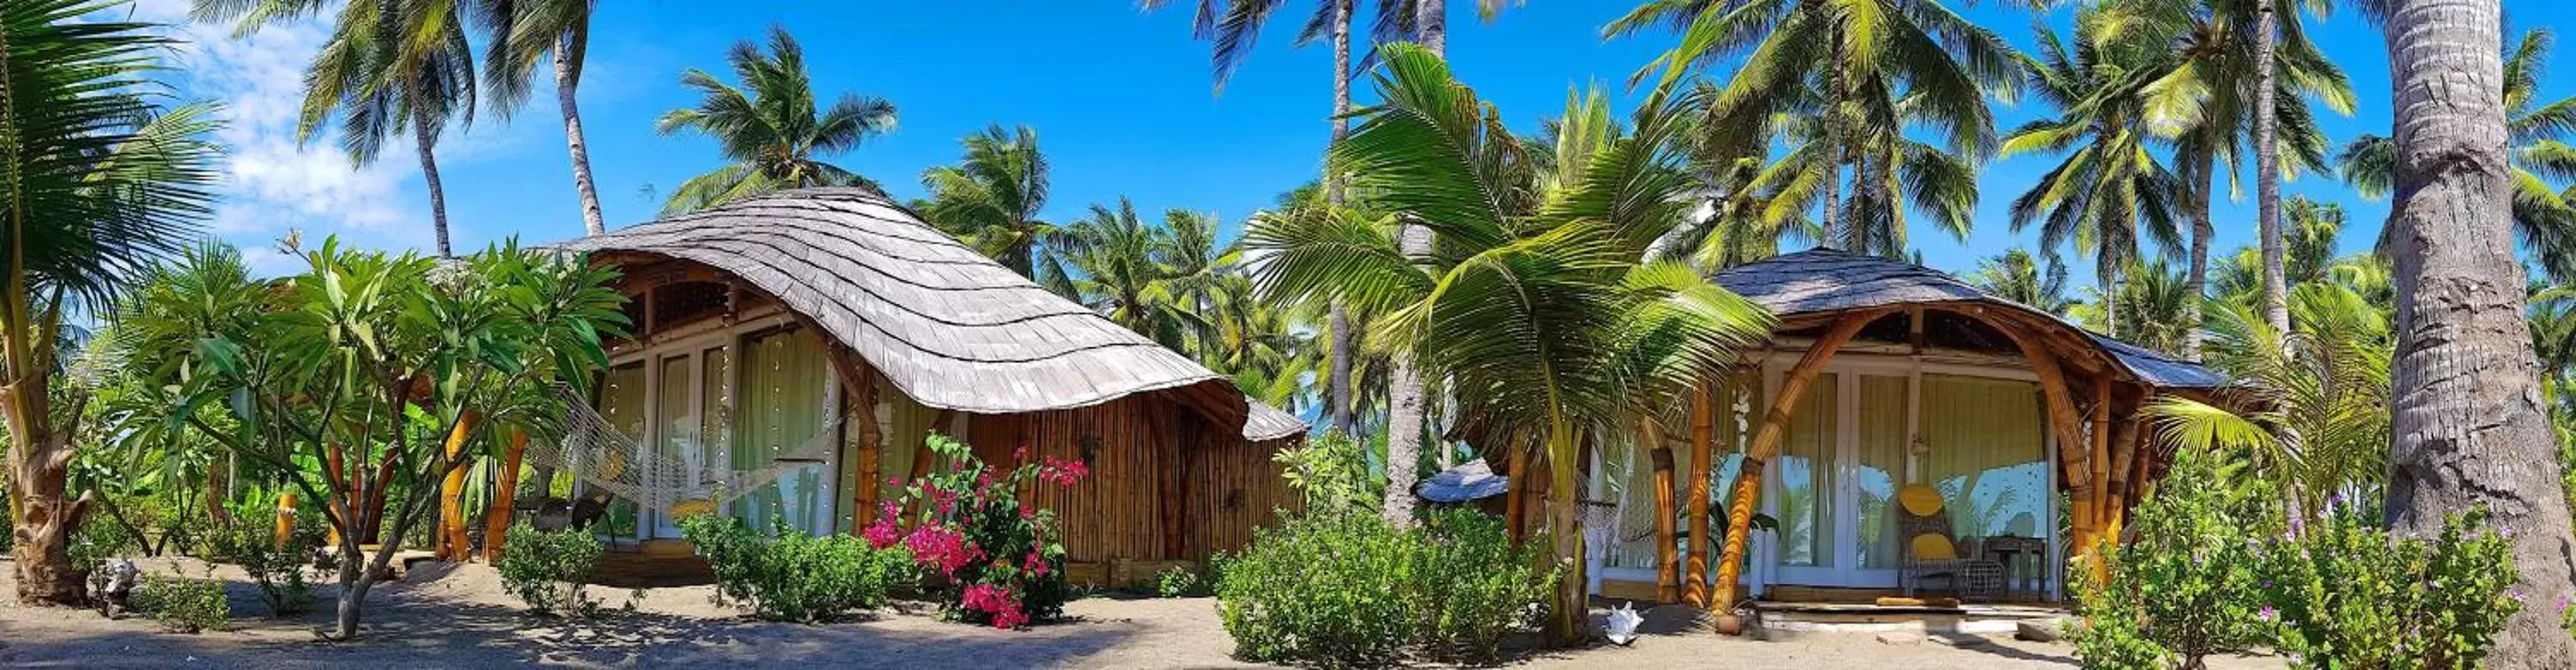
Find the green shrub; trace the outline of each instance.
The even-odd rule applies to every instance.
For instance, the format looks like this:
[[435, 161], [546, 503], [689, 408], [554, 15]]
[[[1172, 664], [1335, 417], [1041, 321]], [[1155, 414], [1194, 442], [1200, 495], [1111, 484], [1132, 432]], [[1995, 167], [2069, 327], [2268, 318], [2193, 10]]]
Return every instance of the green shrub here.
[[2277, 543], [2267, 561], [2270, 600], [2278, 611], [2278, 650], [2298, 668], [2474, 668], [2490, 652], [2494, 636], [2522, 605], [2520, 595], [2509, 591], [2517, 576], [2505, 538], [2479, 530], [2487, 517], [2482, 508], [2447, 520], [2438, 537], [2393, 540], [2377, 523], [2375, 514], [2357, 505], [2331, 506], [2324, 519], [2293, 540]]
[[1539, 570], [1538, 544], [1512, 545], [1500, 520], [1469, 509], [1438, 512], [1420, 529], [1394, 529], [1374, 514], [1332, 513], [1302, 516], [1277, 529], [1260, 529], [1242, 554], [1224, 561], [1216, 579], [1221, 621], [1236, 643], [1236, 655], [1247, 660], [1331, 665], [1384, 664], [1408, 652], [1440, 660], [1489, 661], [1504, 637], [1531, 624], [1532, 606], [1546, 601], [1557, 575]]
[[207, 532], [209, 558], [237, 564], [260, 591], [264, 602], [272, 616], [290, 616], [308, 611], [312, 608], [313, 586], [308, 578], [311, 551], [325, 539], [316, 514], [301, 515], [289, 532], [285, 546], [278, 545], [275, 525], [276, 511], [274, 506], [253, 502], [235, 506], [231, 525], [214, 527]]
[[506, 531], [502, 555], [496, 565], [507, 591], [527, 604], [534, 615], [547, 616], [562, 614], [587, 615], [595, 611], [599, 604], [587, 597], [585, 581], [600, 564], [603, 554], [602, 546], [589, 532], [579, 529], [543, 531], [521, 522]]
[[799, 530], [780, 528], [775, 539], [761, 537], [736, 518], [701, 514], [681, 520], [683, 532], [701, 556], [707, 559], [716, 577], [719, 597], [746, 606], [758, 618], [809, 623], [837, 620], [850, 612], [882, 606], [888, 587], [912, 575], [912, 557], [901, 548], [873, 549], [857, 538], [841, 535], [816, 537]]
[[221, 582], [212, 578], [211, 573], [204, 579], [186, 577], [174, 566], [169, 574], [152, 573], [146, 575], [133, 596], [135, 607], [148, 613], [167, 630], [192, 634], [208, 630], [220, 630], [228, 623], [230, 615], [228, 601]]
[[2248, 649], [2266, 641], [2260, 573], [2263, 530], [2277, 527], [2276, 499], [2260, 481], [2236, 476], [2242, 466], [2193, 450], [2179, 450], [2172, 473], [2138, 507], [2131, 522], [2135, 541], [2103, 551], [2107, 581], [2096, 580], [2084, 564], [2069, 567], [2081, 583], [2077, 610], [2087, 620], [2072, 636], [2084, 665], [2095, 668], [2156, 668], [2174, 663], [2199, 668], [2204, 656]]
[[1157, 595], [1164, 598], [1206, 597], [1213, 594], [1213, 580], [1203, 577], [1200, 572], [1183, 566], [1172, 566], [1158, 576]]
[[[924, 442], [927, 449], [946, 457], [950, 468], [913, 481], [896, 499], [885, 501], [877, 520], [861, 532], [871, 547], [904, 547], [918, 563], [923, 574], [932, 575], [930, 595], [940, 603], [945, 617], [1008, 629], [1056, 617], [1072, 594], [1064, 569], [1065, 554], [1055, 512], [1023, 503], [1023, 488], [1037, 482], [1071, 488], [1089, 475], [1088, 466], [1081, 461], [1041, 455], [1033, 459], [1024, 447], [1016, 453], [1017, 467], [1002, 469], [987, 464], [966, 445], [935, 433]], [[903, 513], [908, 502], [913, 512]]]
[[1437, 659], [1482, 663], [1490, 660], [1506, 635], [1532, 624], [1538, 611], [1530, 606], [1549, 602], [1558, 575], [1552, 570], [1542, 574], [1541, 544], [1533, 542], [1516, 547], [1509, 541], [1502, 519], [1470, 509], [1450, 509], [1434, 512], [1423, 527], [1415, 532], [1414, 568], [1408, 572], [1411, 610], [1421, 616], [1413, 635], [1426, 653]]

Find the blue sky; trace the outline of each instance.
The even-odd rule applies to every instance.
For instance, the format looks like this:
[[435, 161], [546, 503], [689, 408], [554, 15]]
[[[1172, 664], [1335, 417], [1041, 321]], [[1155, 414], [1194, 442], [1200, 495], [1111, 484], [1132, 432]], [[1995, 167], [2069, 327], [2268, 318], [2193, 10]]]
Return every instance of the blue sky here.
[[[740, 0], [715, 8], [665, 1], [602, 3], [581, 100], [603, 204], [612, 228], [648, 220], [671, 187], [721, 163], [710, 139], [653, 133], [653, 118], [694, 101], [675, 81], [685, 67], [723, 72], [722, 52], [736, 40], [759, 38], [772, 23], [786, 25], [805, 45], [818, 96], [855, 92], [887, 98], [899, 106], [900, 126], [836, 161], [882, 182], [899, 198], [921, 195], [921, 170], [956, 160], [961, 137], [995, 123], [1035, 127], [1054, 170], [1051, 219], [1071, 220], [1126, 195], [1148, 212], [1177, 207], [1217, 213], [1229, 229], [1317, 171], [1327, 132], [1329, 52], [1289, 45], [1307, 4], [1295, 3], [1220, 97], [1211, 87], [1207, 46], [1190, 38], [1186, 7], [1145, 15], [1127, 1], [919, 3]], [[430, 248], [426, 196], [409, 146], [391, 147], [375, 166], [349, 167], [325, 136], [299, 147], [292, 130], [302, 63], [321, 44], [322, 25], [276, 27], [237, 41], [221, 26], [185, 26], [180, 89], [191, 97], [223, 100], [237, 119], [222, 137], [235, 151], [229, 198], [213, 230], [240, 245], [266, 270], [285, 271], [293, 262], [259, 251], [290, 229], [383, 248]], [[1596, 81], [1615, 87], [1673, 41], [1661, 34], [1604, 43], [1597, 29], [1633, 5], [1617, 0], [1536, 0], [1483, 23], [1459, 0], [1449, 49], [1459, 76], [1525, 130], [1561, 110], [1569, 88]], [[441, 165], [457, 247], [471, 248], [512, 235], [533, 243], [580, 235], [581, 225], [551, 91], [542, 92], [511, 119], [487, 113], [443, 142]], [[2009, 247], [2035, 245], [2035, 235], [2011, 233], [2004, 206], [2054, 161], [2049, 155], [1992, 161], [1984, 174], [1974, 232], [1964, 242], [1923, 227], [1912, 238], [1930, 265], [1958, 272]], [[2356, 11], [2311, 21], [2326, 51], [2352, 78], [2360, 106], [2352, 118], [2321, 114], [2323, 127], [2335, 142], [2389, 128], [2384, 44]], [[2343, 204], [2351, 213], [2347, 250], [2367, 248], [2388, 206], [2360, 199], [2331, 179], [2310, 175], [2286, 185], [2285, 192]], [[2240, 198], [2217, 206], [2220, 251], [2250, 242], [2254, 216], [2249, 183]], [[2022, 46], [2030, 46], [2032, 15], [1981, 3], [1962, 11]], [[2556, 1], [2507, 0], [2518, 27], [2558, 26], [2576, 13]], [[142, 18], [182, 22], [187, 0], [142, 0], [135, 12]], [[2047, 110], [1998, 105], [1998, 124], [2006, 129]], [[2576, 94], [2576, 87], [2544, 78], [2546, 97]], [[2062, 25], [2069, 9], [2046, 19]]]

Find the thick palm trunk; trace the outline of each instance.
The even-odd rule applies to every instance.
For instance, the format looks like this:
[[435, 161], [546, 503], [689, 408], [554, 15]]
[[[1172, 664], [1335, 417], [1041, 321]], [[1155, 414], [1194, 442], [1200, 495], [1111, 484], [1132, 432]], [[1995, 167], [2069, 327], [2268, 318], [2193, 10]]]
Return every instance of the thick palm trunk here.
[[1555, 586], [1555, 599], [1546, 633], [1547, 640], [1554, 646], [1569, 646], [1581, 642], [1585, 636], [1584, 625], [1588, 618], [1588, 581], [1578, 484], [1583, 459], [1575, 431], [1558, 421], [1547, 452], [1550, 481], [1547, 500], [1551, 542], [1554, 560], [1565, 569]]
[[[0, 388], [0, 408], [4, 408], [8, 434], [7, 459], [12, 520], [12, 550], [19, 602], [30, 604], [75, 605], [84, 602], [83, 566], [74, 565], [68, 552], [70, 539], [92, 501], [68, 496], [68, 467], [74, 452], [70, 431], [56, 431], [48, 419], [48, 403], [42, 392], [49, 375], [39, 371]], [[7, 337], [13, 347], [25, 344], [25, 338]], [[31, 360], [12, 355], [13, 360]]]
[[[1326, 379], [1324, 419], [1331, 429], [1349, 435], [1354, 433], [1355, 398], [1353, 392], [1354, 339], [1347, 306], [1337, 299], [1329, 306], [1328, 327], [1328, 363]], [[1350, 55], [1353, 0], [1332, 0], [1335, 4], [1332, 32], [1333, 64], [1333, 102], [1330, 140], [1338, 145], [1347, 135], [1349, 124], [1345, 116], [1350, 110]], [[1344, 201], [1343, 187], [1339, 175], [1326, 174], [1323, 180], [1328, 209], [1338, 210]]]
[[1418, 35], [1418, 43], [1435, 55], [1445, 58], [1446, 28], [1446, 0], [1416, 0], [1416, 28]]
[[437, 132], [425, 119], [416, 115], [412, 122], [417, 150], [431, 206], [437, 250], [440, 258], [453, 258], [441, 177], [436, 164], [434, 149]]
[[1866, 243], [1856, 231], [1857, 226], [1846, 226], [1841, 211], [1842, 171], [1845, 152], [1842, 146], [1843, 135], [1840, 114], [1845, 92], [1839, 67], [1843, 52], [1838, 38], [1829, 66], [1823, 147], [1828, 163], [1823, 190], [1823, 200], [1820, 222], [1825, 235], [1830, 239], [1839, 239], [1844, 251], [1855, 253], [1866, 253]]
[[2498, 0], [2391, 0], [2384, 16], [2394, 95], [2397, 183], [2391, 218], [2397, 285], [2398, 343], [2393, 367], [2392, 444], [2386, 511], [2393, 531], [2418, 538], [2438, 533], [2445, 517], [2484, 504], [2507, 535], [2518, 576], [2514, 589], [2529, 603], [2509, 620], [2488, 660], [2497, 668], [2563, 668], [2576, 663], [2576, 649], [2551, 605], [2570, 599], [2576, 547], [2548, 416], [2541, 404], [2537, 363], [2524, 317], [2524, 268], [2516, 261], [2510, 217], [2511, 189], [2501, 71], [2501, 8]]
[[576, 188], [579, 197], [588, 235], [598, 235], [605, 232], [604, 218], [595, 187], [586, 144], [586, 139], [576, 102], [577, 81], [573, 79], [570, 61], [566, 54], [569, 35], [559, 40], [554, 52], [554, 64], [558, 100], [565, 127], [565, 131]]
[[2214, 171], [2211, 158], [2203, 158], [2199, 164], [2190, 168], [2193, 192], [2190, 204], [2192, 222], [2187, 290], [2188, 296], [2184, 306], [2186, 325], [2183, 355], [2190, 361], [2201, 361], [2204, 337], [2202, 327], [2204, 317], [2202, 308], [2205, 301], [2211, 241], [2214, 231], [2211, 215], [2210, 201]]
[[2255, 37], [2255, 78], [2251, 97], [2254, 108], [2253, 140], [2256, 152], [2258, 222], [2263, 270], [2263, 297], [2266, 322], [2278, 336], [2286, 339], [2289, 329], [2286, 299], [2285, 248], [2279, 208], [2280, 173], [2277, 146], [2277, 111], [2275, 107], [2276, 49], [2279, 18], [2273, 0], [2258, 2], [2258, 18]]
[[[1423, 382], [1410, 352], [1399, 350], [1394, 354], [1389, 379], [1389, 419], [1387, 456], [1388, 486], [1384, 493], [1382, 513], [1389, 522], [1402, 526], [1412, 524], [1415, 501], [1413, 489], [1418, 479], [1418, 465], [1426, 418]], [[1419, 0], [1416, 19], [1421, 45], [1435, 55], [1445, 57], [1445, 0]], [[1430, 254], [1433, 243], [1431, 230], [1420, 226], [1406, 225], [1399, 232], [1400, 251], [1410, 256]]]

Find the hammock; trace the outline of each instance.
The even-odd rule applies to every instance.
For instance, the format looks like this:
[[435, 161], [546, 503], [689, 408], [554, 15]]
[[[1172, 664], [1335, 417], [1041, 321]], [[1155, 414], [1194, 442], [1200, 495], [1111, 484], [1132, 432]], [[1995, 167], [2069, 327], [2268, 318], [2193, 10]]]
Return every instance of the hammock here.
[[[554, 389], [566, 408], [559, 440], [529, 442], [524, 456], [529, 462], [573, 475], [578, 480], [649, 509], [669, 511], [675, 515], [712, 512], [721, 505], [751, 493], [800, 468], [825, 463], [838, 445], [840, 412], [830, 412], [809, 439], [771, 459], [767, 466], [750, 470], [735, 470], [723, 465], [731, 462], [730, 440], [720, 434], [711, 449], [681, 449], [682, 454], [666, 454], [650, 445], [622, 434], [569, 387], [559, 385]], [[692, 450], [713, 458], [690, 458]]]

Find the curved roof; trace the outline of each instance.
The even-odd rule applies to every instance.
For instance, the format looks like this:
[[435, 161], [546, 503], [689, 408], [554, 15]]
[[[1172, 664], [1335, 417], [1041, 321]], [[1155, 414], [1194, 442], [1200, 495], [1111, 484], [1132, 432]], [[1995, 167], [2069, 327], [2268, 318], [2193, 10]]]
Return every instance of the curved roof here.
[[855, 351], [905, 394], [926, 406], [980, 413], [1019, 413], [1089, 406], [1138, 393], [1172, 390], [1226, 420], [1243, 417], [1242, 435], [1258, 441], [1301, 433], [1307, 426], [1295, 417], [1244, 398], [1229, 380], [1075, 302], [1060, 297], [928, 225], [881, 195], [860, 188], [794, 190], [758, 197], [559, 244], [556, 248], [579, 252], [635, 252], [689, 260], [729, 272], [779, 300]]
[[1781, 317], [1913, 304], [1974, 302], [2011, 308], [2083, 334], [2089, 342], [2139, 380], [2158, 387], [2211, 389], [2226, 385], [2226, 379], [2210, 369], [2088, 331], [2060, 317], [1997, 296], [1940, 271], [1913, 264], [1829, 249], [1814, 249], [1739, 266], [1717, 273], [1712, 279], [1729, 290], [1765, 306]]

